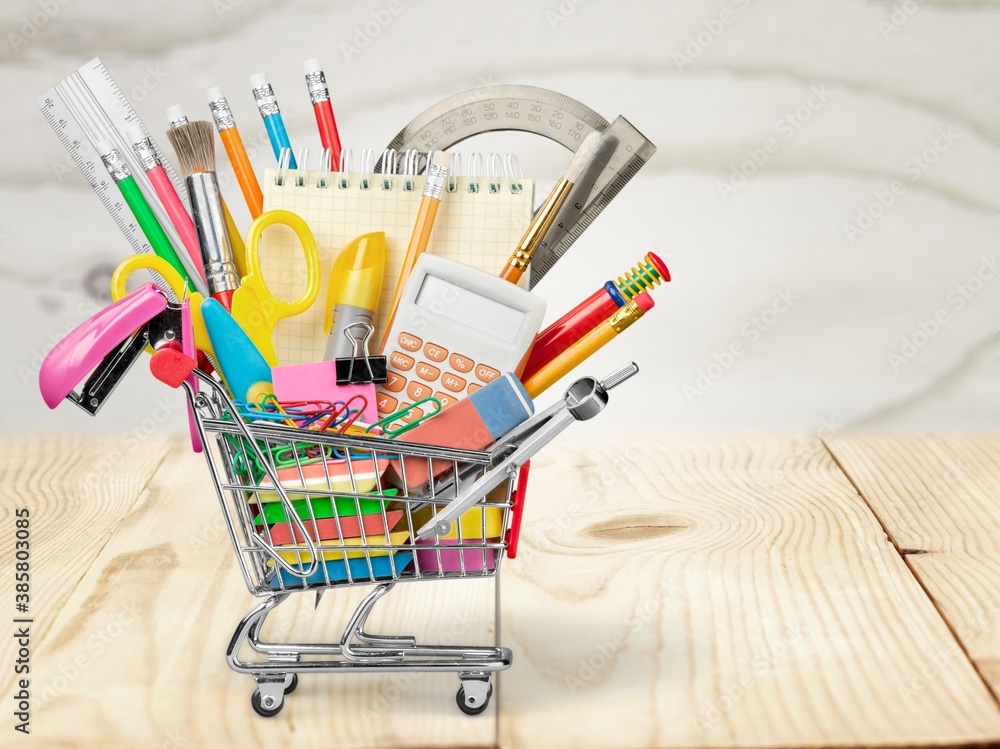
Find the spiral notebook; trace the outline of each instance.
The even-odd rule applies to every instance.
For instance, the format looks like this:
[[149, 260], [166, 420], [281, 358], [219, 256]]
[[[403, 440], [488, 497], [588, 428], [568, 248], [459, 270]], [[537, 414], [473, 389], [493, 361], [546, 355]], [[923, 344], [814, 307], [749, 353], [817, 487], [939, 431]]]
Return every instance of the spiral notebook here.
[[[295, 364], [322, 361], [327, 337], [323, 329], [330, 273], [335, 256], [355, 237], [373, 231], [385, 231], [388, 255], [371, 353], [377, 348], [422, 196], [424, 177], [404, 174], [294, 170], [266, 169], [263, 189], [265, 210], [288, 209], [304, 218], [314, 233], [321, 260], [321, 287], [319, 299], [305, 313], [279, 321], [273, 337], [279, 364]], [[503, 159], [504, 170], [494, 169], [491, 176], [451, 176], [444, 191], [427, 251], [497, 274], [530, 223], [535, 184], [507, 170], [508, 158]], [[266, 231], [262, 245], [262, 268], [271, 291], [280, 299], [298, 298], [305, 285], [302, 251], [293, 232], [281, 226]], [[527, 275], [520, 284], [527, 288]], [[476, 159], [469, 159], [474, 170]]]

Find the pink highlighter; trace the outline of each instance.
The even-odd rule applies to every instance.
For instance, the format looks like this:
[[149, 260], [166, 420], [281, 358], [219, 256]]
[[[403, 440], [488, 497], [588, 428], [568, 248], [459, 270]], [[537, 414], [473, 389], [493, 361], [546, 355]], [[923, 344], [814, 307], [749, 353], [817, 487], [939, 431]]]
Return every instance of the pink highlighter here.
[[127, 138], [133, 145], [133, 149], [164, 208], [172, 224], [178, 233], [202, 280], [205, 281], [204, 264], [194, 223], [180, 199], [160, 160], [151, 138], [147, 137], [142, 126], [134, 123], [127, 130]]

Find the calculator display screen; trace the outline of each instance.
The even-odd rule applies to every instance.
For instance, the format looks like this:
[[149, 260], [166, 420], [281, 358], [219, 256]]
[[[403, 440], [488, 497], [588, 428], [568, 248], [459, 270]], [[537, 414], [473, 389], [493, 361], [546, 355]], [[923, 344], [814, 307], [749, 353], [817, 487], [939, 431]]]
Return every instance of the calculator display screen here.
[[525, 316], [523, 312], [455, 285], [428, 273], [424, 278], [415, 299], [415, 304], [434, 313], [468, 326], [480, 332], [508, 343], [514, 342]]

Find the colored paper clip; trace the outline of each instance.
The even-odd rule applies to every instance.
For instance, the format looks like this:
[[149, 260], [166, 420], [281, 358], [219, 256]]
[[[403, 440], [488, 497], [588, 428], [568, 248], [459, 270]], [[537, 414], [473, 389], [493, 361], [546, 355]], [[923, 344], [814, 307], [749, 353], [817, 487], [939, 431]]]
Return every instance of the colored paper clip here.
[[[440, 412], [443, 407], [437, 398], [431, 396], [419, 400], [399, 410], [368, 426], [365, 431], [369, 434], [376, 426], [382, 429], [383, 436], [389, 439], [393, 439], [415, 427]], [[436, 409], [418, 417], [398, 429], [391, 429], [389, 425], [402, 418], [412, 410], [428, 402], [434, 402]]]

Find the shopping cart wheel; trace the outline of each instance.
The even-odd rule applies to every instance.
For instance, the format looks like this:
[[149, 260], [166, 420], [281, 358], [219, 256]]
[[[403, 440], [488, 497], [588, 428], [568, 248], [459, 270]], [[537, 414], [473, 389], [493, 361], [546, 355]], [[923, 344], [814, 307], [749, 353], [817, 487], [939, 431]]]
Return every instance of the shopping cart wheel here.
[[286, 681], [284, 687], [284, 694], [287, 695], [295, 691], [298, 685], [298, 677], [297, 673], [292, 673], [286, 676]]
[[[479, 715], [487, 709], [493, 692], [492, 684], [485, 682], [469, 681], [463, 683], [456, 695], [456, 700], [459, 708], [467, 715]], [[489, 686], [483, 695], [482, 686]], [[465, 690], [468, 685], [469, 691]]]
[[254, 691], [251, 697], [251, 704], [256, 713], [264, 717], [272, 717], [278, 714], [282, 710], [284, 703], [284, 694], [283, 682], [277, 682], [278, 690], [276, 695], [272, 684], [264, 684], [266, 692], [262, 694], [260, 687]]

